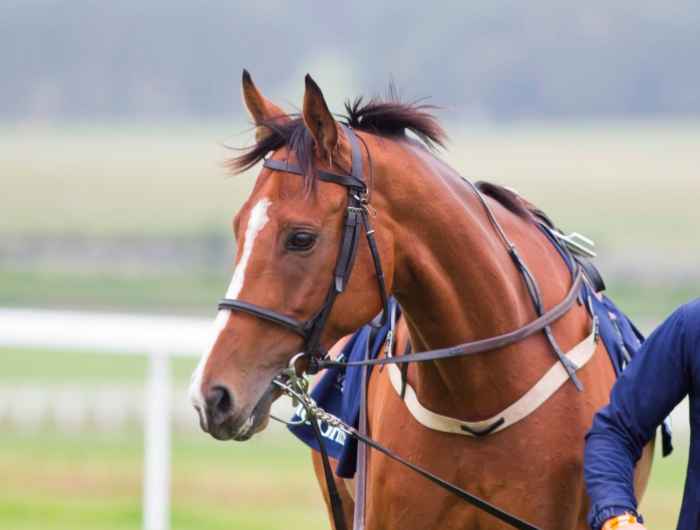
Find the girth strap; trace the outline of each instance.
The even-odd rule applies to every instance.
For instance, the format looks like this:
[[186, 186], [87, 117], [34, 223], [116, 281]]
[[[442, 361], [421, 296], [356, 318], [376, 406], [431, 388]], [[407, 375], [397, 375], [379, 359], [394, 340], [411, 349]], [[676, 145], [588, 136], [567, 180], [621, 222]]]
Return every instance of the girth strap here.
[[385, 279], [379, 253], [374, 235], [374, 230], [371, 225], [367, 212], [364, 213], [363, 220], [366, 230], [366, 236], [371, 255], [373, 260], [378, 286], [380, 296], [383, 308], [381, 320], [378, 326], [383, 326], [387, 321], [389, 310], [389, 299], [386, 287]]

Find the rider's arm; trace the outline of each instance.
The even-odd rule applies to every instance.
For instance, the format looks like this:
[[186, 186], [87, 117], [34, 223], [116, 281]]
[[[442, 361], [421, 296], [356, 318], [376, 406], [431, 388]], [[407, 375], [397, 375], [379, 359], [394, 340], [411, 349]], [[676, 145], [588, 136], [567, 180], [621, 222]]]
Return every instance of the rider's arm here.
[[612, 389], [610, 403], [596, 414], [593, 425], [586, 438], [585, 457], [585, 479], [591, 502], [589, 521], [593, 529], [598, 530], [610, 519], [628, 513], [636, 515], [637, 503], [634, 492], [634, 468], [641, 455], [643, 449], [653, 436], [656, 429], [670, 412], [689, 392], [693, 358], [689, 351], [689, 331], [686, 314], [689, 306], [684, 306], [671, 315], [648, 339]]

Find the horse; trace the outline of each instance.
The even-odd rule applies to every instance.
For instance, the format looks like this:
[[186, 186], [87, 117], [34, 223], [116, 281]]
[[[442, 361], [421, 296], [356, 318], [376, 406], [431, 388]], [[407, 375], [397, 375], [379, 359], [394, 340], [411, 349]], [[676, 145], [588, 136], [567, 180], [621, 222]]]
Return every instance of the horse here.
[[[542, 310], [554, 308], [572, 288], [572, 278], [565, 262], [534, 220], [533, 210], [513, 192], [493, 184], [484, 195], [478, 194], [431, 149], [445, 144], [446, 134], [428, 107], [391, 100], [358, 100], [346, 106], [346, 124], [335, 120], [317, 84], [307, 74], [301, 115], [289, 115], [261, 94], [245, 70], [242, 83], [244, 103], [256, 127], [256, 143], [228, 164], [234, 172], [246, 170], [266, 159], [250, 195], [232, 222], [238, 248], [232, 280], [216, 318], [211, 342], [193, 374], [190, 392], [202, 429], [218, 440], [246, 440], [266, 426], [272, 401], [278, 396], [271, 383], [310, 342], [321, 351], [372, 320], [382, 308], [385, 296], [377, 286], [377, 258], [381, 263], [384, 287], [400, 302], [411, 343], [417, 352], [503, 335], [527, 325], [538, 317], [529, 291], [493, 223], [500, 225], [539, 284]], [[574, 374], [583, 391], [568, 381], [525, 419], [485, 436], [461, 436], [429, 429], [417, 422], [393, 387], [387, 370], [372, 374], [367, 392], [368, 433], [377, 441], [437, 475], [542, 528], [584, 530], [588, 505], [582, 475], [583, 443], [594, 413], [606, 403], [616, 376], [604, 344], [598, 340], [589, 361]], [[407, 379], [423, 407], [437, 414], [471, 423], [490, 418], [524, 396], [558, 360], [545, 333], [536, 333], [497, 349], [474, 355], [409, 364]], [[381, 453], [367, 453], [365, 525], [367, 529], [401, 528], [409, 530], [439, 527], [447, 529], [507, 528], [503, 523], [435, 487]], [[350, 204], [363, 208], [373, 222], [372, 245], [357, 244], [354, 266], [339, 279], [336, 268]], [[563, 351], [570, 351], [590, 334], [591, 320], [585, 306], [575, 304], [550, 327]], [[353, 136], [362, 146], [360, 161], [367, 181], [368, 197], [359, 198], [322, 175], [353, 175]], [[638, 495], [643, 492], [652, 462], [649, 447], [637, 468]], [[351, 510], [346, 509], [346, 519], [352, 524]]]

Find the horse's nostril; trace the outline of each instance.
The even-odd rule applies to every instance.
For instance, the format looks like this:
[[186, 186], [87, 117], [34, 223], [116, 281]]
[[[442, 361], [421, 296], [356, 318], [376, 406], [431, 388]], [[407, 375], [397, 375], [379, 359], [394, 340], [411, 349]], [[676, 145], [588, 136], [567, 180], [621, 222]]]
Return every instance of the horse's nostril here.
[[222, 417], [228, 415], [232, 408], [233, 402], [231, 394], [227, 387], [220, 385], [216, 385], [211, 388], [207, 394], [206, 399], [207, 408], [209, 409], [214, 416]]

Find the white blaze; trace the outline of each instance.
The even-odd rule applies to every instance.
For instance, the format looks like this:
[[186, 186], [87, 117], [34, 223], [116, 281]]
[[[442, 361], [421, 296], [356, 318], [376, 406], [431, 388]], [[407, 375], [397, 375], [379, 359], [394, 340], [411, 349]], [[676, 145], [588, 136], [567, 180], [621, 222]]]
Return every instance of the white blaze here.
[[[226, 294], [227, 299], [237, 299], [243, 287], [247, 265], [251, 255], [256, 237], [269, 220], [267, 212], [271, 202], [268, 198], [263, 198], [252, 208], [244, 236], [243, 249], [237, 264], [231, 281]], [[231, 310], [219, 310], [213, 325], [212, 336], [203, 356], [193, 374], [189, 391], [190, 400], [195, 407], [199, 407], [203, 413], [204, 401], [202, 390], [202, 376], [210, 354], [221, 332], [224, 328], [231, 313]]]

